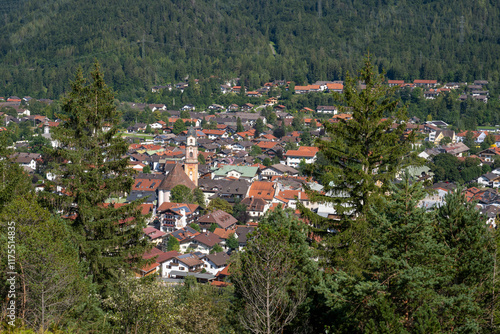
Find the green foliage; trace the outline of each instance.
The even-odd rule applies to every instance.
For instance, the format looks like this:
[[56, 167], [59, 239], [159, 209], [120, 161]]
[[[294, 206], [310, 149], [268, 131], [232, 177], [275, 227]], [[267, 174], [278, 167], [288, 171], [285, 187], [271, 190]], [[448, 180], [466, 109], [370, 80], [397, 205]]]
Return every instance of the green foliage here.
[[177, 135], [181, 133], [182, 132], [187, 130], [187, 127], [182, 119], [178, 118], [173, 125], [172, 132]]
[[143, 167], [143, 173], [150, 173], [151, 171], [151, 169], [149, 165], [147, 165]]
[[201, 229], [199, 225], [195, 223], [191, 223], [189, 226], [195, 230], [199, 232], [201, 232]]
[[332, 326], [343, 332], [397, 333], [469, 331], [481, 332], [489, 328], [486, 320], [491, 311], [490, 297], [492, 284], [494, 244], [491, 234], [472, 203], [468, 203], [460, 190], [448, 196], [444, 205], [432, 213], [418, 206], [419, 201], [427, 195], [421, 183], [411, 183], [407, 177], [400, 185], [391, 187], [391, 197], [383, 199], [382, 205], [371, 206], [367, 226], [372, 231], [369, 244], [370, 254], [364, 274], [359, 277], [350, 271], [340, 270], [325, 273], [324, 280], [317, 288], [325, 297], [331, 313], [326, 316], [333, 320]]
[[186, 110], [182, 110], [180, 114], [180, 118], [183, 119], [190, 119], [191, 117], [189, 113], [190, 112]]
[[[315, 174], [320, 183], [324, 185], [324, 193], [334, 195], [325, 195], [317, 193], [312, 194], [314, 200], [332, 203], [339, 216], [362, 214], [377, 197], [384, 194], [389, 183], [401, 167], [408, 163], [407, 156], [410, 151], [413, 134], [404, 138], [405, 124], [402, 123], [393, 128], [393, 116], [397, 120], [402, 121], [406, 120], [406, 109], [399, 106], [399, 101], [391, 98], [395, 90], [384, 85], [384, 77], [374, 72], [374, 68], [368, 56], [358, 78], [347, 77], [345, 82], [343, 95], [336, 95], [339, 100], [352, 111], [352, 120], [342, 120], [337, 123], [325, 123], [325, 130], [330, 140], [320, 140], [317, 145], [329, 164], [321, 167], [320, 171]], [[357, 86], [358, 80], [366, 83], [366, 89], [358, 91]]]
[[166, 244], [167, 251], [171, 251], [175, 250], [176, 251], [180, 251], [180, 244], [178, 239], [172, 236], [170, 236], [168, 237], [167, 246]]
[[113, 326], [114, 331], [126, 333], [128, 332], [145, 333], [184, 333], [180, 325], [182, 307], [176, 303], [176, 295], [174, 290], [167, 286], [158, 284], [154, 281], [146, 279], [139, 279], [132, 277], [122, 277], [117, 283], [117, 287], [109, 297], [104, 300], [104, 304], [109, 310], [111, 317], [110, 321]]
[[200, 206], [201, 208], [205, 208], [206, 205], [205, 200], [205, 195], [203, 192], [200, 188], [195, 188], [193, 191], [194, 202]]
[[240, 117], [238, 117], [237, 120], [237, 125], [236, 132], [243, 132], [244, 130], [244, 126], [243, 128], [242, 122]]
[[212, 223], [209, 229], [209, 231], [213, 233], [218, 226], [217, 224], [213, 223]]
[[212, 212], [217, 210], [221, 210], [229, 214], [233, 214], [233, 207], [225, 200], [218, 197], [216, 197], [210, 201], [206, 209], [207, 212]]
[[251, 147], [250, 154], [252, 157], [256, 157], [258, 155], [262, 154], [262, 150], [259, 146], [255, 145], [254, 145]]
[[194, 203], [194, 198], [192, 192], [190, 188], [184, 185], [178, 185], [173, 188], [172, 188], [170, 196], [170, 201], [174, 203], [186, 203], [190, 204]]
[[[77, 0], [70, 6], [36, 0], [20, 3], [2, 16], [0, 23], [5, 36], [1, 44], [0, 61], [3, 69], [0, 83], [7, 96], [22, 92], [32, 92], [32, 96], [56, 98], [64, 92], [66, 83], [79, 65], [88, 69], [94, 57], [99, 57], [114, 89], [119, 92], [119, 98], [130, 100], [146, 95], [154, 103], [166, 103], [170, 106], [191, 103], [208, 106], [210, 97], [216, 96], [220, 103], [231, 99], [244, 98], [243, 88], [240, 96], [233, 94], [221, 94], [219, 86], [223, 81], [210, 76], [227, 79], [238, 77], [251, 89], [269, 81], [286, 78], [300, 84], [322, 80], [345, 79], [345, 74], [358, 67], [360, 57], [367, 49], [377, 55], [377, 66], [385, 68], [390, 79], [436, 78], [441, 81], [471, 81], [484, 78], [498, 81], [499, 60], [488, 55], [498, 54], [500, 49], [495, 38], [489, 31], [499, 31], [499, 5], [495, 2], [486, 2], [471, 9], [467, 2], [447, 0], [437, 5], [431, 2], [421, 4], [385, 2], [369, 4], [354, 2], [322, 2], [320, 10], [316, 1], [298, 2], [268, 2], [260, 0], [252, 7], [240, 2], [221, 1], [216, 4], [201, 2], [193, 5], [186, 1], [153, 3], [122, 1], [108, 7]], [[151, 86], [185, 81], [187, 75], [191, 84], [182, 95], [177, 89], [155, 93], [150, 92]], [[271, 93], [283, 97], [292, 96], [293, 82], [290, 91], [283, 90]], [[466, 11], [464, 29], [458, 29], [459, 19]], [[53, 18], [57, 19], [58, 25], [46, 24]], [[195, 85], [193, 78], [206, 78]], [[455, 47], [462, 36], [461, 48]], [[7, 50], [17, 50], [13, 57]], [[169, 13], [165, 18], [157, 13]], [[377, 30], [372, 28], [381, 22]], [[135, 7], [143, 8], [139, 13]]]
[[232, 233], [226, 241], [226, 246], [231, 249], [233, 250], [235, 249], [239, 249], [239, 244], [238, 240], [235, 235], [235, 233]]
[[204, 165], [206, 164], [206, 161], [204, 155], [200, 153], [198, 156], [198, 160], [199, 164]]
[[483, 174], [490, 167], [480, 167], [481, 161], [478, 159], [470, 158], [466, 158], [465, 161], [459, 161], [458, 158], [450, 154], [442, 153], [434, 157], [430, 165], [431, 169], [434, 174], [434, 179], [436, 182], [443, 181], [455, 182], [462, 183], [471, 181], [476, 179]]
[[[116, 209], [113, 205], [103, 206], [105, 200], [113, 196], [118, 196], [124, 192], [129, 192], [133, 182], [132, 171], [127, 168], [128, 162], [121, 157], [126, 153], [128, 146], [124, 140], [116, 136], [119, 119], [112, 92], [106, 85], [96, 62], [91, 82], [87, 85], [82, 72], [78, 71], [63, 104], [61, 116], [63, 121], [54, 131], [53, 136], [61, 145], [50, 152], [55, 174], [60, 176], [54, 185], [61, 185], [65, 191], [65, 196], [48, 192], [53, 189], [49, 187], [42, 198], [44, 205], [71, 218], [71, 225], [73, 232], [74, 244], [78, 247], [81, 259], [87, 267], [89, 276], [104, 289], [110, 288], [120, 271], [130, 269], [142, 261], [140, 257], [149, 247], [142, 230], [145, 224], [136, 202]], [[112, 124], [109, 131], [103, 132], [103, 124]]]
[[223, 248], [218, 244], [214, 245], [210, 251], [210, 255], [211, 254], [223, 252]]
[[262, 118], [258, 118], [254, 126], [255, 132], [255, 138], [259, 137], [266, 129], [263, 121]]
[[267, 156], [262, 162], [263, 165], [267, 167], [271, 166], [272, 164], [272, 162]]

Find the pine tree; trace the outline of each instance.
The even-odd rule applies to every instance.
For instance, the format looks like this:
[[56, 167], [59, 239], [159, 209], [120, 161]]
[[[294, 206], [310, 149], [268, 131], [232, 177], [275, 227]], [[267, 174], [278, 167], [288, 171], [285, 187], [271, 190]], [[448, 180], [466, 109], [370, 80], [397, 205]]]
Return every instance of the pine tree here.
[[[396, 89], [385, 86], [383, 75], [375, 73], [368, 55], [358, 78], [346, 77], [344, 88], [344, 93], [335, 95], [337, 99], [343, 104], [342, 111], [352, 113], [352, 120], [341, 120], [337, 123], [325, 123], [325, 131], [330, 140], [320, 140], [318, 146], [330, 164], [321, 167], [323, 168], [315, 175], [324, 187], [324, 195], [315, 192], [312, 200], [325, 201], [333, 204], [338, 214], [344, 216], [353, 216], [365, 213], [371, 203], [376, 199], [377, 195], [384, 194], [390, 182], [401, 168], [407, 162], [404, 158], [409, 154], [413, 135], [404, 136], [406, 126], [403, 122], [407, 119], [406, 108], [399, 106], [399, 101], [392, 98]], [[358, 82], [363, 82], [367, 86], [363, 89], [358, 89]]]
[[236, 132], [243, 132], [244, 130], [244, 126], [243, 128], [242, 122], [240, 117], [238, 117], [237, 120], [237, 127]]
[[[127, 168], [128, 162], [121, 157], [127, 152], [127, 143], [116, 135], [119, 116], [115, 106], [112, 92], [106, 85], [97, 63], [91, 75], [92, 79], [88, 85], [80, 68], [71, 86], [71, 90], [63, 100], [63, 121], [53, 134], [60, 146], [51, 152], [55, 166], [56, 184], [62, 187], [63, 196], [45, 196], [46, 204], [56, 210], [61, 210], [66, 218], [70, 219], [75, 241], [82, 261], [88, 266], [88, 274], [102, 287], [115, 280], [119, 272], [130, 269], [137, 265], [148, 246], [142, 230], [145, 224], [136, 202], [116, 209], [113, 204], [103, 205], [109, 197], [118, 197], [130, 191], [133, 182], [132, 171]], [[104, 130], [105, 125], [112, 127], [109, 131]]]
[[[329, 266], [342, 266], [345, 270], [349, 269], [360, 274], [367, 263], [372, 231], [369, 226], [366, 216], [371, 204], [379, 202], [387, 193], [388, 187], [400, 169], [409, 162], [410, 145], [413, 139], [413, 133], [405, 134], [405, 124], [401, 122], [406, 120], [406, 108], [399, 108], [399, 101], [392, 99], [393, 89], [384, 84], [383, 75], [376, 74], [368, 55], [357, 79], [347, 76], [344, 87], [344, 94], [335, 96], [344, 106], [342, 111], [352, 113], [352, 120], [341, 120], [337, 123], [325, 123], [325, 128], [328, 139], [316, 141], [323, 158], [321, 163], [307, 165], [306, 173], [313, 175], [324, 187], [322, 192], [308, 191], [311, 201], [327, 203], [332, 206], [338, 219], [331, 220], [318, 216], [299, 204], [300, 209], [316, 228], [315, 233], [322, 235], [325, 241], [317, 245], [323, 252], [322, 260]], [[363, 82], [367, 86], [363, 89], [358, 89], [358, 82]]]

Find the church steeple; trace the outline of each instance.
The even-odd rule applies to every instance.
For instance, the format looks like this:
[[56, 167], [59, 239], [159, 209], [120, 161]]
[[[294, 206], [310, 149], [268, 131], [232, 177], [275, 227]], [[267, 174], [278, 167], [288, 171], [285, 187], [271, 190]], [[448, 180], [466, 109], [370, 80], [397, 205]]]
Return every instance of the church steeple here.
[[186, 154], [184, 168], [186, 174], [193, 182], [198, 187], [198, 151], [196, 130], [192, 126], [188, 130], [187, 135]]

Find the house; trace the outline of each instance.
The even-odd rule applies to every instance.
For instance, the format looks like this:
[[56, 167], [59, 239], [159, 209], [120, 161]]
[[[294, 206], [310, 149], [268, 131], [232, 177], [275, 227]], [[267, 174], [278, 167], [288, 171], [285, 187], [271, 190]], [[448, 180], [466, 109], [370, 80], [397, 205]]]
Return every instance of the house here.
[[37, 160], [41, 160], [41, 154], [35, 153], [29, 153], [15, 152], [11, 157], [15, 163], [19, 164], [22, 167], [26, 167], [31, 169], [35, 171], [37, 167]]
[[230, 257], [227, 253], [223, 252], [218, 252], [220, 253], [216, 253], [203, 256], [201, 259], [204, 263], [203, 268], [209, 273], [215, 276], [216, 275], [228, 266], [230, 258]]
[[212, 172], [212, 178], [215, 180], [224, 178], [243, 179], [241, 180], [253, 181], [257, 179], [258, 175], [258, 167], [245, 166], [229, 165], [224, 165], [217, 169]]
[[446, 137], [450, 138], [452, 143], [456, 142], [455, 132], [452, 130], [442, 130], [440, 129], [429, 133], [428, 137], [428, 141], [432, 142], [435, 145], [439, 145], [442, 139]]
[[255, 228], [256, 227], [250, 226], [238, 226], [236, 230], [236, 238], [238, 239], [239, 245], [239, 250], [242, 250], [246, 245], [248, 240], [248, 236], [252, 234], [254, 232]]
[[159, 206], [157, 211], [159, 220], [161, 225], [160, 230], [164, 232], [171, 232], [185, 227], [192, 222], [198, 217], [200, 212], [200, 208], [198, 204], [176, 203], [165, 202]]
[[190, 247], [199, 252], [205, 254], [209, 254], [216, 244], [217, 246], [222, 241], [217, 234], [207, 231], [195, 236], [192, 240]]
[[261, 171], [261, 178], [264, 179], [268, 180], [272, 178], [274, 176], [298, 176], [299, 172], [299, 171], [292, 167], [282, 164], [275, 164], [266, 168]]
[[287, 165], [293, 167], [298, 167], [301, 161], [303, 161], [307, 164], [315, 163], [316, 159], [316, 155], [319, 150], [317, 147], [312, 147], [302, 146], [297, 150], [288, 150], [285, 154]]
[[195, 221], [200, 227], [203, 233], [209, 230], [212, 224], [216, 224], [220, 228], [226, 230], [234, 229], [238, 221], [233, 216], [226, 212], [221, 210], [218, 210], [211, 212], [200, 217]]
[[257, 220], [265, 214], [270, 207], [271, 205], [261, 198], [247, 197], [240, 202], [245, 205], [247, 208], [247, 212], [252, 220]]
[[388, 80], [388, 85], [389, 87], [400, 86], [400, 87], [404, 86], [405, 83], [404, 80]]
[[338, 112], [338, 107], [334, 106], [317, 106], [316, 111], [318, 113], [327, 114], [331, 114], [336, 115]]
[[437, 80], [414, 80], [413, 84], [417, 87], [433, 88], [436, 87], [438, 85]]
[[204, 262], [201, 260], [202, 254], [190, 253], [186, 254], [180, 255], [174, 257], [170, 259], [165, 262], [165, 269], [162, 273], [162, 276], [168, 278], [183, 278], [189, 273], [200, 272], [203, 268]]
[[144, 227], [143, 231], [145, 235], [150, 241], [156, 245], [162, 244], [163, 240], [163, 239], [166, 235], [166, 233], [159, 230], [153, 227], [149, 226], [145, 228]]
[[483, 160], [487, 162], [493, 162], [495, 156], [496, 156], [500, 155], [500, 148], [498, 147], [494, 147], [478, 152], [477, 154], [481, 160]]
[[153, 259], [154, 262], [139, 269], [136, 269], [136, 277], [143, 277], [154, 274], [159, 273], [162, 277], [164, 272], [164, 267], [166, 267], [166, 263], [170, 260], [177, 256], [182, 255], [176, 251], [163, 252], [157, 248], [152, 248], [151, 250], [145, 253], [142, 257], [144, 260], [148, 260]]
[[233, 203], [237, 200], [241, 200], [247, 196], [250, 185], [250, 183], [242, 179], [238, 180], [228, 180], [222, 179], [218, 180], [206, 179], [199, 179], [199, 188], [204, 192], [207, 203], [209, 202], [211, 198], [219, 197], [229, 202], [229, 203]]
[[[190, 247], [191, 243], [191, 239], [193, 238], [200, 233], [189, 226], [184, 227], [184, 228], [171, 232], [168, 237], [172, 237], [177, 239], [179, 241], [180, 247], [180, 251], [184, 253]], [[169, 238], [164, 238], [167, 239]]]
[[254, 105], [250, 103], [246, 103], [242, 105], [241, 110], [245, 112], [251, 111], [254, 107]]
[[477, 180], [478, 184], [479, 184], [486, 187], [491, 187], [496, 188], [500, 187], [500, 175], [493, 173], [488, 173], [481, 175]]

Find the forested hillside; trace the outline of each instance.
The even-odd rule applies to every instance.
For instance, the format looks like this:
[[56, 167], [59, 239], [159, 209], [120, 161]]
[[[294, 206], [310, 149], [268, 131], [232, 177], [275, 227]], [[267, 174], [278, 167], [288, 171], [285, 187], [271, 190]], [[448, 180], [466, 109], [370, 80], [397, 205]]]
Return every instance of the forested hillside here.
[[33, 0], [14, 2], [0, 8], [0, 77], [1, 95], [30, 95], [34, 97], [59, 98], [79, 64], [86, 70], [95, 59], [100, 60], [107, 78], [122, 99], [131, 99], [143, 95], [151, 86], [182, 81], [188, 76], [199, 78], [215, 77], [223, 79], [241, 77], [251, 89], [268, 80], [282, 79], [293, 80], [298, 84], [320, 80], [343, 79], [346, 72], [358, 67], [363, 54], [371, 52], [377, 65], [386, 70], [389, 78], [410, 80], [417, 78], [436, 79], [444, 81], [464, 81], [476, 79], [499, 81], [500, 2], [480, 0], [473, 5], [463, 0], [418, 1], [328, 0], [258, 0], [250, 2], [239, 0], [166, 0], [162, 1], [126, 0], [93, 1], [83, 0]]

